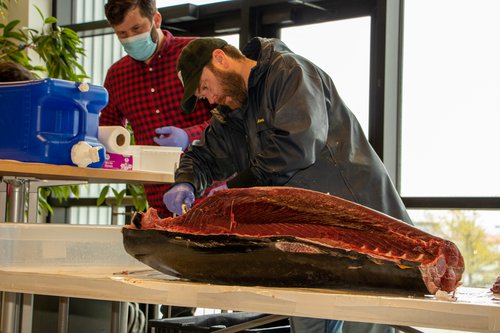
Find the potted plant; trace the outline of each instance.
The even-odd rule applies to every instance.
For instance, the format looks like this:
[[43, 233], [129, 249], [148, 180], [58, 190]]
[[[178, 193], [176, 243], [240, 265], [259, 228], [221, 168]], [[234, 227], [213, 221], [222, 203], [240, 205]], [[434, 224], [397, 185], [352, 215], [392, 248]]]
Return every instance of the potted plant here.
[[[0, 61], [11, 61], [19, 63], [30, 70], [45, 73], [47, 77], [56, 78], [74, 81], [80, 81], [88, 77], [85, 72], [79, 61], [79, 57], [85, 56], [85, 51], [82, 45], [82, 41], [74, 30], [67, 28], [57, 26], [57, 20], [54, 16], [45, 17], [38, 7], [34, 6], [42, 18], [43, 25], [40, 30], [29, 27], [23, 28], [19, 27], [20, 20], [13, 20], [4, 24], [0, 24]], [[27, 48], [33, 50], [40, 58], [44, 62], [45, 66], [33, 66], [30, 58], [26, 52]], [[4, 16], [7, 9], [6, 0], [0, 0], [0, 15]]]

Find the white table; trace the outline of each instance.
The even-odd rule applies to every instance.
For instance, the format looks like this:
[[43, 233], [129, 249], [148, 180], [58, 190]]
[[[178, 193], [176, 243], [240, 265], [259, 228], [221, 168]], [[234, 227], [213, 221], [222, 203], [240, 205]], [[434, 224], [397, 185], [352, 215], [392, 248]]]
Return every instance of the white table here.
[[10, 160], [0, 160], [0, 176], [13, 176], [25, 179], [69, 180], [83, 180], [92, 183], [172, 183], [175, 179], [173, 173], [165, 173], [145, 171], [128, 171], [107, 169], [87, 168], [80, 168], [75, 166], [57, 165], [38, 163], [29, 163]]
[[480, 332], [500, 332], [500, 297], [495, 299], [492, 293], [486, 289], [470, 288], [459, 288], [456, 295], [457, 301], [438, 300], [433, 297], [412, 297], [375, 293], [350, 292], [320, 289], [252, 287], [214, 285], [174, 280], [170, 277], [149, 269], [128, 271], [126, 267], [103, 268], [99, 267], [91, 267], [84, 270], [76, 268], [56, 269], [0, 269], [0, 289], [20, 293], [27, 293], [119, 301], [127, 301], [151, 304], [168, 304], [172, 305], [236, 310], [293, 316], [300, 316], [380, 323], [405, 326], [430, 327], [434, 328]]

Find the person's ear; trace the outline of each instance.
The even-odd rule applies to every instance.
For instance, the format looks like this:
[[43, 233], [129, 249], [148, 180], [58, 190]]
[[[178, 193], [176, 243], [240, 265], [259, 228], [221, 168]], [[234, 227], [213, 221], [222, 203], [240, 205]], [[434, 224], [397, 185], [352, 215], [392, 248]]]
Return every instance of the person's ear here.
[[212, 56], [213, 62], [216, 66], [223, 67], [227, 67], [226, 55], [225, 54], [221, 49], [217, 49], [213, 51]]
[[156, 11], [153, 17], [153, 22], [156, 29], [160, 29], [161, 27], [162, 17], [160, 12], [158, 11]]

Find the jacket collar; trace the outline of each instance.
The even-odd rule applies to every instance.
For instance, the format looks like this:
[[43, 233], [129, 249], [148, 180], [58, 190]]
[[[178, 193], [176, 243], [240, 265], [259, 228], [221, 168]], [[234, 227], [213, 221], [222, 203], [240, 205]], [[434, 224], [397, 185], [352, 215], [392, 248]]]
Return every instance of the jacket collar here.
[[283, 52], [292, 52], [280, 39], [271, 38], [253, 37], [248, 43], [242, 51], [245, 56], [258, 62], [254, 68], [253, 68], [249, 78], [248, 85], [249, 89], [255, 86], [260, 81], [267, 71], [276, 52], [282, 53]]

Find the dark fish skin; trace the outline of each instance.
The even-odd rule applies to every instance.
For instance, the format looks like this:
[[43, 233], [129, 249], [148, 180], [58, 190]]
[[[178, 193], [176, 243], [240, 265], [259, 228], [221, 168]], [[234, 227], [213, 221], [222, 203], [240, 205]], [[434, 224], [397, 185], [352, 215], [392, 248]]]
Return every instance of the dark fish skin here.
[[451, 292], [459, 285], [464, 268], [463, 259], [457, 247], [451, 242], [424, 232], [399, 220], [355, 203], [336, 197], [308, 190], [282, 187], [258, 187], [243, 189], [221, 190], [194, 207], [186, 214], [175, 218], [159, 219], [154, 209], [134, 217], [132, 226], [123, 229], [124, 245], [127, 252], [141, 261], [160, 271], [194, 281], [227, 284], [316, 287], [327, 288], [371, 288], [399, 290], [410, 293], [434, 293], [440, 290]]
[[133, 214], [131, 221], [134, 226], [138, 229], [141, 229], [142, 227], [142, 214], [141, 214], [137, 212]]
[[[410, 262], [400, 265], [387, 261], [373, 259], [359, 253], [319, 246], [288, 237], [251, 238], [223, 235], [211, 235], [207, 236], [175, 233], [157, 229], [139, 230], [124, 227], [123, 232], [126, 251], [145, 264], [163, 273], [193, 281], [229, 285], [319, 288], [354, 290], [382, 290], [392, 293], [403, 293], [409, 295], [423, 295], [428, 293], [417, 264]], [[309, 253], [281, 251], [284, 244], [301, 245], [308, 248]]]

